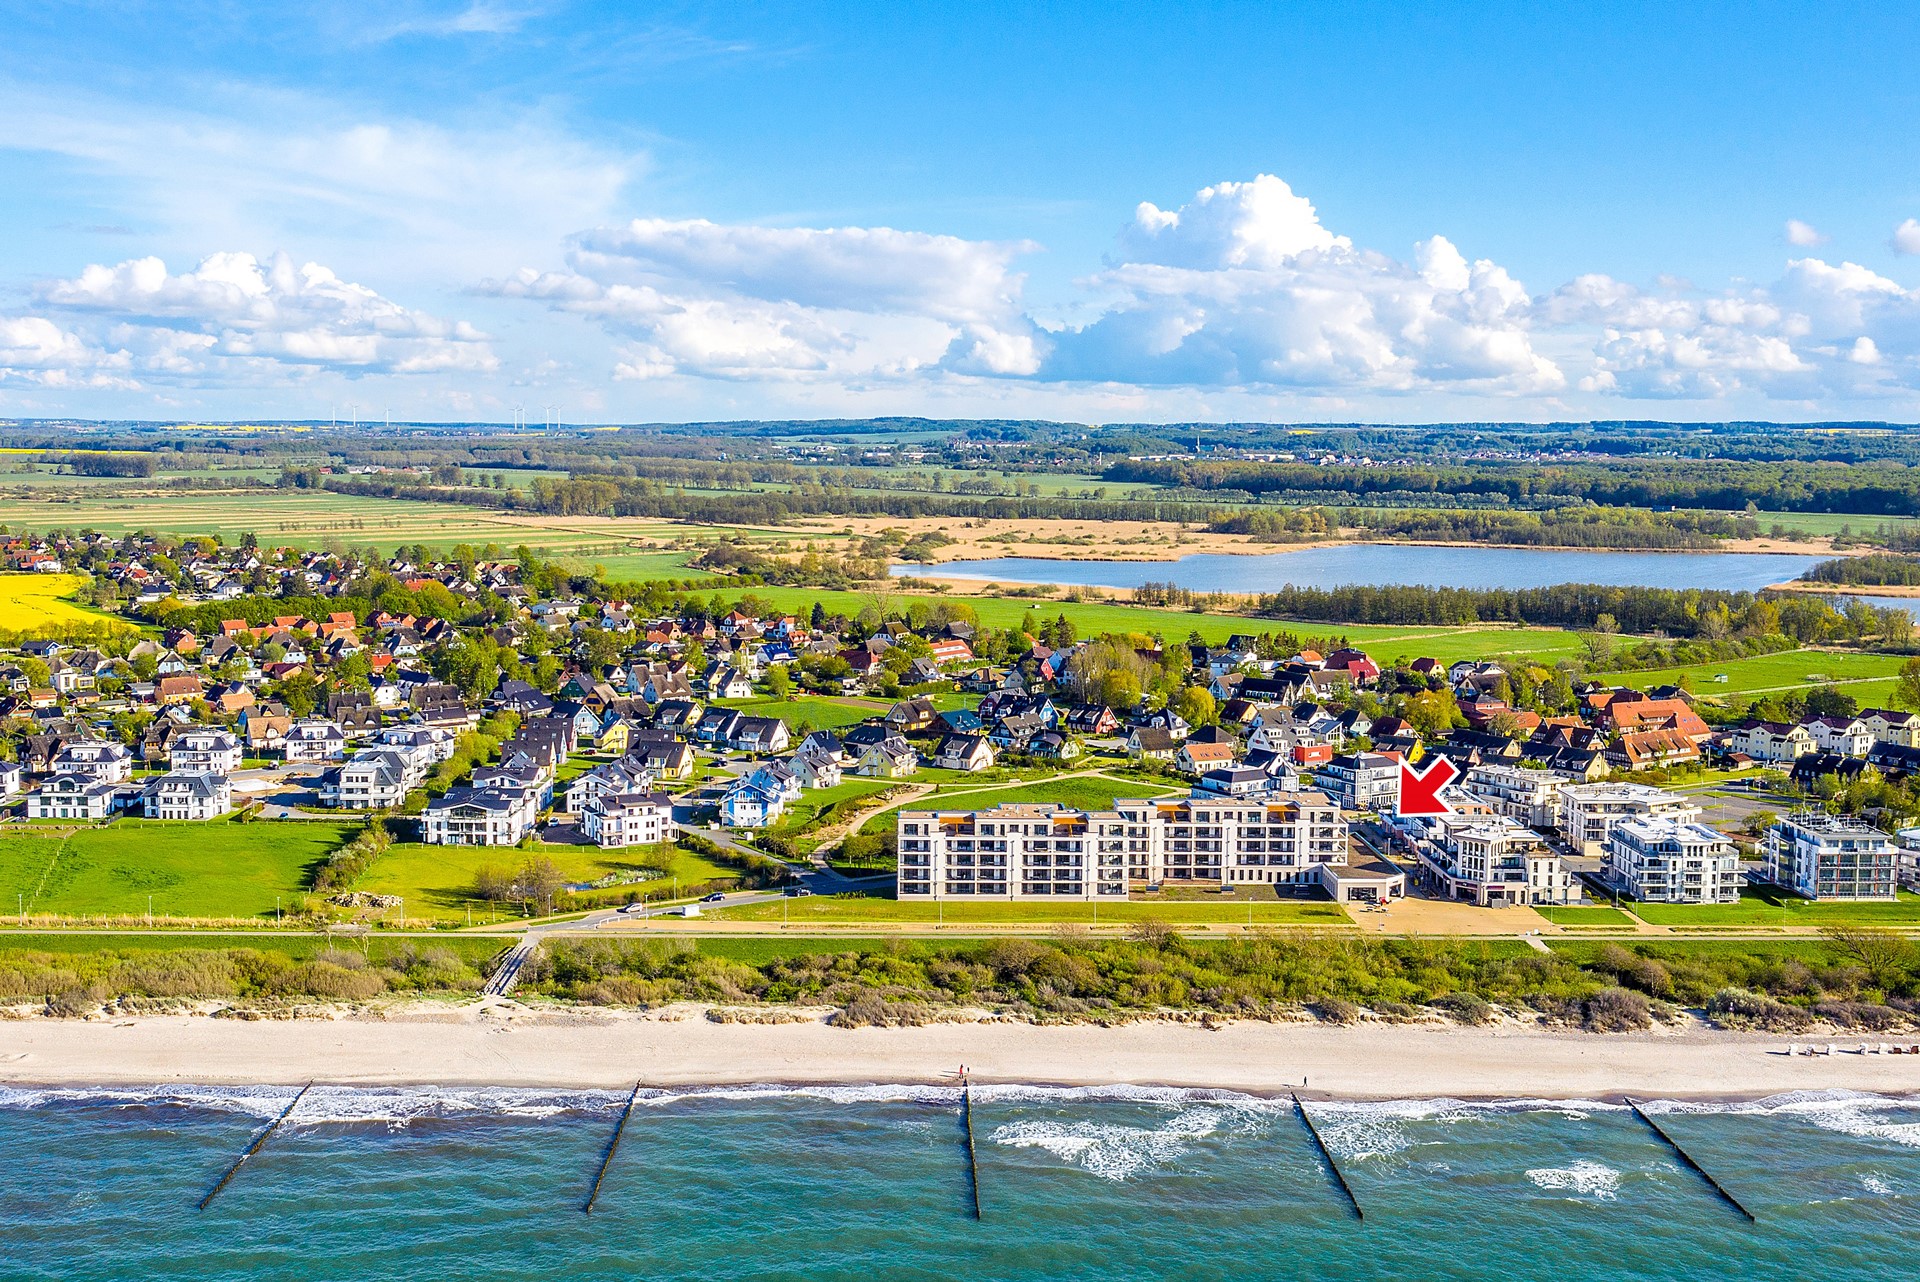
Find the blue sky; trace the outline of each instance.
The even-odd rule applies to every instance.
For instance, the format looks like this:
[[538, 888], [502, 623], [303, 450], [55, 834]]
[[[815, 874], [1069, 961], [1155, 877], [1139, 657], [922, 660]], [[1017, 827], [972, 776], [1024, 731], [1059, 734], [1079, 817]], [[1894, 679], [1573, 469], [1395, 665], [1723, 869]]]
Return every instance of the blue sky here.
[[922, 413], [1084, 419], [1896, 418], [1920, 413], [1920, 84], [1911, 73], [1920, 23], [1912, 7], [1634, 6], [1027, 5], [607, 6], [395, 0], [365, 5], [6, 4], [0, 87], [0, 414], [183, 418], [375, 417], [500, 420], [552, 406], [567, 421]]

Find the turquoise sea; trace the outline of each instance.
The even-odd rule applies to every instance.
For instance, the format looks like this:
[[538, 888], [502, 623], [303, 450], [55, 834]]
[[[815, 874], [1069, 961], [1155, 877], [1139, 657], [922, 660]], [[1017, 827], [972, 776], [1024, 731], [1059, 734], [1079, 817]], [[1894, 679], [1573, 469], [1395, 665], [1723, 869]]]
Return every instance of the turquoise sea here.
[[884, 1087], [643, 1092], [593, 1215], [579, 1209], [625, 1097], [613, 1093], [318, 1087], [206, 1212], [193, 1206], [292, 1093], [282, 1088], [0, 1089], [0, 1276], [9, 1279], [921, 1279], [1645, 1279], [1842, 1280], [1920, 1278], [1920, 1100], [1823, 1093], [1728, 1105], [1650, 1104], [1647, 1109], [1759, 1216], [1753, 1225], [1716, 1197], [1626, 1108], [1602, 1103], [1421, 1101], [1308, 1104], [1366, 1212], [1354, 1217], [1288, 1102], [1213, 1091], [976, 1087], [974, 1113], [983, 1219], [974, 1220], [958, 1097], [951, 1089]]

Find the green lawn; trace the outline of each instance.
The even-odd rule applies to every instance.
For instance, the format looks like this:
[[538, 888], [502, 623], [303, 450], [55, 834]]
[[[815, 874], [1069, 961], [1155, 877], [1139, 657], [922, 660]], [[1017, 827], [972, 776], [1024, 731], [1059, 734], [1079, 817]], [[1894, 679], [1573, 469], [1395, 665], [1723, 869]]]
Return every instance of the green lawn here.
[[1819, 926], [1843, 924], [1868, 925], [1920, 925], [1920, 896], [1903, 892], [1893, 903], [1814, 903], [1773, 889], [1745, 890], [1738, 905], [1712, 905], [1634, 904], [1632, 911], [1650, 924], [1674, 926], [1708, 926], [1731, 925], [1776, 926], [1785, 925]]
[[23, 894], [29, 912], [78, 915], [138, 915], [147, 912], [149, 894], [156, 916], [210, 918], [271, 916], [278, 895], [285, 907], [303, 892], [309, 870], [359, 830], [359, 824], [302, 821], [237, 823], [228, 818], [203, 824], [123, 819], [103, 829], [82, 829], [65, 838], [49, 833], [10, 833], [0, 837], [0, 895], [9, 909], [17, 906]]
[[[1904, 660], [1902, 656], [1860, 653], [1801, 650], [1715, 663], [1612, 674], [1611, 678], [1643, 688], [1677, 682], [1682, 674], [1688, 676], [1694, 694], [1705, 697], [1752, 694], [1759, 691], [1801, 689], [1831, 681], [1865, 706], [1867, 698], [1879, 698]], [[1716, 682], [1713, 677], [1723, 674], [1729, 679], [1724, 683]]]
[[767, 698], [715, 701], [721, 706], [735, 709], [752, 716], [781, 718], [788, 723], [790, 731], [803, 724], [819, 729], [840, 730], [883, 714], [890, 705], [884, 701], [851, 699], [803, 694], [797, 694], [783, 701]]
[[837, 810], [843, 803], [882, 792], [899, 785], [890, 779], [848, 778], [833, 788], [804, 791], [796, 801], [789, 803], [780, 821], [768, 831], [781, 835], [801, 834], [823, 822], [839, 817]]
[[1096, 905], [1082, 901], [1051, 903], [1024, 901], [1005, 904], [902, 902], [888, 898], [857, 896], [812, 896], [713, 910], [705, 915], [724, 920], [825, 924], [844, 922], [963, 923], [1129, 922], [1152, 919], [1184, 924], [1316, 924], [1345, 924], [1352, 921], [1341, 907], [1330, 902], [1279, 900], [1190, 900], [1168, 901], [1132, 899]]
[[1563, 906], [1559, 907], [1540, 907], [1537, 911], [1548, 920], [1556, 924], [1571, 926], [1600, 926], [1607, 925], [1634, 926], [1634, 918], [1627, 913], [1610, 907], [1596, 906]]
[[[403, 905], [396, 915], [415, 920], [465, 921], [470, 908], [476, 925], [492, 916], [519, 916], [518, 906], [496, 906], [474, 897], [475, 878], [483, 867], [513, 872], [530, 857], [550, 859], [569, 882], [590, 882], [615, 873], [652, 869], [662, 874], [648, 881], [617, 887], [619, 892], [658, 894], [672, 889], [675, 879], [683, 887], [736, 875], [733, 871], [691, 853], [672, 848], [662, 851], [652, 848], [605, 850], [590, 846], [544, 845], [529, 853], [516, 849], [395, 843], [352, 888], [377, 894], [401, 896]], [[567, 895], [556, 901], [556, 911], [567, 911]]]

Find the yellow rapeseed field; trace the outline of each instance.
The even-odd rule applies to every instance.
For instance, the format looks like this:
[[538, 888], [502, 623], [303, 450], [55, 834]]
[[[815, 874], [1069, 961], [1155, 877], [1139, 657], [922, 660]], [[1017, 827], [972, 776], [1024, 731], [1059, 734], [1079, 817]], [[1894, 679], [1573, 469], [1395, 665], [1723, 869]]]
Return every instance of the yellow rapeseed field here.
[[96, 625], [112, 621], [105, 616], [83, 609], [61, 598], [75, 591], [83, 582], [82, 577], [72, 574], [0, 573], [0, 630], [26, 632], [45, 627], [59, 628], [74, 625]]

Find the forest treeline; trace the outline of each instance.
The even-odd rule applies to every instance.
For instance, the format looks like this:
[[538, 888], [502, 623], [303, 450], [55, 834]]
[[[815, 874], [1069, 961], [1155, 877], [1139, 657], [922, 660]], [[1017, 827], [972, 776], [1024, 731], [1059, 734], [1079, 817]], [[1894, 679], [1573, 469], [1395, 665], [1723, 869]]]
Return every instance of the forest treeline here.
[[1761, 511], [1920, 515], [1920, 468], [1796, 461], [1762, 462], [1715, 459], [1636, 459], [1540, 464], [1493, 462], [1435, 466], [1413, 464], [1351, 465], [1199, 459], [1121, 460], [1099, 473], [1106, 482], [1173, 486], [1196, 490], [1230, 490], [1259, 495], [1274, 493], [1309, 494], [1369, 496], [1392, 495], [1429, 506], [1457, 496], [1501, 496], [1515, 504], [1545, 499], [1646, 508], [1669, 506], [1739, 512], [1750, 504]]

